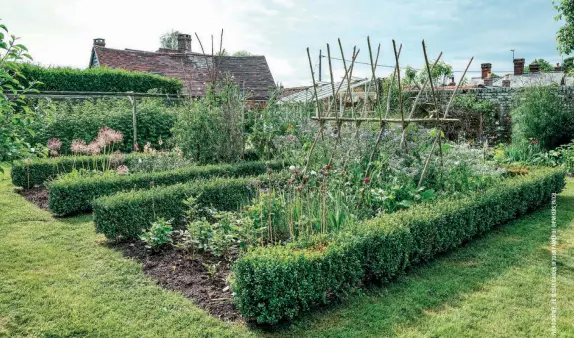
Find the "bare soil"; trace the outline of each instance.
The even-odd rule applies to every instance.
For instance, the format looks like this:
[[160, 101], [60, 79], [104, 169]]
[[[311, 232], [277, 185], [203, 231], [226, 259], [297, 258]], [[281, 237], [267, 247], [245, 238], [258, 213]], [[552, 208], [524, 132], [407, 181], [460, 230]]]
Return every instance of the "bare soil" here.
[[35, 187], [30, 189], [17, 189], [17, 192], [27, 200], [40, 208], [44, 210], [48, 210], [48, 202], [49, 194], [48, 190], [44, 187]]
[[235, 321], [240, 319], [241, 317], [233, 302], [232, 292], [226, 279], [230, 273], [231, 263], [214, 257], [199, 254], [191, 255], [185, 250], [173, 247], [163, 250], [158, 253], [153, 253], [146, 249], [144, 243], [137, 241], [115, 244], [113, 246], [123, 252], [125, 256], [133, 258], [141, 262], [145, 274], [155, 280], [158, 285], [168, 289], [178, 291], [197, 305], [219, 319], [227, 321]]

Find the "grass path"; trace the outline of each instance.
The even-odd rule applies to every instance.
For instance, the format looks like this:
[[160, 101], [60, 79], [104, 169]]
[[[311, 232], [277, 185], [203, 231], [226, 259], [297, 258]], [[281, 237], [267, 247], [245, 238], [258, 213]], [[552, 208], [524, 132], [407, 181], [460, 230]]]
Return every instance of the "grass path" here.
[[58, 220], [23, 199], [13, 191], [7, 180], [2, 180], [0, 187], [0, 336], [11, 337], [27, 336], [38, 337], [236, 337], [250, 335], [246, 329], [221, 322], [202, 311], [181, 295], [164, 290], [143, 276], [140, 265], [134, 261], [125, 259], [120, 254], [101, 245], [102, 237], [95, 234], [93, 225], [89, 216]]
[[[18, 196], [6, 179], [0, 182], [0, 337], [239, 337], [252, 335], [280, 337], [550, 337], [550, 209], [546, 208], [496, 230], [479, 239], [428, 264], [411, 270], [408, 275], [382, 288], [370, 289], [364, 296], [354, 297], [343, 304], [310, 315], [287, 328], [281, 328], [276, 332], [250, 331], [244, 326], [224, 323], [207, 315], [182, 296], [162, 289], [143, 276], [140, 265], [101, 245], [103, 237], [95, 235], [90, 216], [56, 219]], [[559, 242], [558, 249], [558, 337], [574, 337], [574, 180], [570, 180], [566, 191], [559, 196], [557, 218]]]

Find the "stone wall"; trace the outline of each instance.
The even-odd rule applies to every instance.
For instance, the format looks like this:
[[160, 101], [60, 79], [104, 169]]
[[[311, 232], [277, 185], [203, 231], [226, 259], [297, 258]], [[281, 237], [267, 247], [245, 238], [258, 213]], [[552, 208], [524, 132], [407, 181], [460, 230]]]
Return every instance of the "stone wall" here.
[[[491, 142], [496, 143], [509, 141], [511, 137], [511, 122], [510, 113], [515, 103], [516, 94], [521, 90], [517, 88], [504, 88], [499, 87], [495, 88], [474, 88], [461, 91], [457, 96], [471, 95], [481, 100], [490, 100], [494, 105], [494, 116], [488, 121], [480, 121], [471, 117], [455, 116], [458, 118], [467, 119], [464, 124], [470, 129], [478, 130], [481, 129]], [[574, 111], [574, 86], [561, 86], [554, 89], [559, 93], [568, 108]], [[452, 95], [452, 90], [447, 91], [441, 90], [436, 92], [443, 107], [443, 112]], [[432, 98], [429, 91], [423, 97], [423, 102], [432, 102]]]

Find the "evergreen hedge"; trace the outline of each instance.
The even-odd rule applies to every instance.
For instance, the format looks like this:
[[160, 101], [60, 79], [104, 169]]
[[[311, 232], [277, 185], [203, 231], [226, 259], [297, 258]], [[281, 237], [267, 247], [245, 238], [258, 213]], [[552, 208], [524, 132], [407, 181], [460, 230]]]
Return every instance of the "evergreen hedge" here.
[[108, 239], [130, 239], [137, 238], [142, 232], [150, 227], [152, 222], [159, 218], [172, 220], [175, 226], [183, 224], [187, 207], [185, 203], [186, 199], [192, 196], [197, 197], [198, 206], [212, 207], [218, 210], [232, 211], [249, 202], [258, 192], [257, 184], [264, 186], [282, 186], [288, 176], [284, 173], [280, 172], [256, 177], [230, 178], [219, 178], [157, 187], [145, 190], [135, 190], [95, 199], [92, 203], [95, 227], [98, 233], [103, 233]]
[[542, 206], [550, 200], [552, 193], [559, 193], [565, 185], [565, 174], [562, 170], [545, 168], [533, 170], [526, 176], [509, 178], [497, 186], [462, 198], [445, 198], [430, 204], [415, 206], [409, 209], [357, 224], [354, 228], [335, 236], [325, 249], [317, 250], [309, 249], [297, 250], [286, 247], [258, 247], [238, 259], [233, 266], [234, 280], [233, 287], [236, 303], [243, 316], [261, 323], [274, 324], [284, 320], [289, 320], [312, 308], [354, 292], [366, 281], [373, 280], [386, 281], [405, 271], [410, 265], [429, 260], [438, 254], [453, 248], [494, 227]]
[[[100, 129], [106, 126], [123, 133], [123, 142], [115, 147], [122, 152], [132, 152], [134, 143], [133, 134], [133, 117], [131, 102], [126, 98], [107, 98], [103, 99], [78, 101], [61, 101], [53, 104], [55, 112], [48, 119], [40, 118], [35, 121], [32, 127], [35, 133], [34, 137], [28, 137], [29, 143], [46, 145], [48, 140], [52, 138], [59, 138], [63, 146], [59, 149], [59, 154], [71, 154], [70, 147], [73, 140], [79, 139], [89, 143], [97, 136]], [[168, 147], [166, 141], [172, 137], [171, 130], [174, 126], [176, 111], [181, 108], [174, 104], [161, 99], [151, 98], [146, 98], [138, 101], [137, 108], [137, 142], [141, 150], [148, 141], [152, 144], [155, 149]], [[161, 148], [158, 143], [160, 139], [164, 142]]]
[[128, 175], [105, 175], [89, 177], [73, 176], [64, 176], [49, 183], [49, 208], [52, 213], [62, 216], [91, 210], [93, 199], [132, 189], [148, 189], [152, 187], [152, 181], [154, 186], [162, 186], [185, 182], [198, 179], [205, 179], [219, 176], [234, 177], [253, 176], [265, 173], [267, 169], [280, 170], [284, 168], [284, 163], [279, 161], [267, 162], [246, 162], [235, 164], [196, 166], [161, 172], [143, 173]]
[[[64, 156], [53, 158], [36, 159], [32, 160], [28, 163], [25, 161], [21, 161], [13, 165], [11, 169], [11, 177], [13, 185], [25, 188], [31, 188], [35, 186], [40, 186], [59, 175], [69, 173], [76, 169], [83, 168], [87, 170], [101, 169], [104, 162], [109, 163], [110, 156], [99, 155], [97, 156]], [[145, 159], [151, 155], [137, 154], [127, 154], [122, 156], [124, 164], [130, 167], [136, 165], [139, 159]]]
[[83, 70], [79, 69], [58, 67], [54, 68], [46, 68], [35, 65], [23, 64], [21, 68], [22, 75], [25, 77], [27, 83], [34, 81], [42, 82], [34, 87], [41, 91], [66, 91], [89, 92], [126, 92], [131, 91], [139, 93], [145, 93], [151, 90], [155, 90], [161, 93], [176, 94], [180, 92], [183, 87], [181, 81], [174, 79], [154, 74], [101, 67], [91, 68]]

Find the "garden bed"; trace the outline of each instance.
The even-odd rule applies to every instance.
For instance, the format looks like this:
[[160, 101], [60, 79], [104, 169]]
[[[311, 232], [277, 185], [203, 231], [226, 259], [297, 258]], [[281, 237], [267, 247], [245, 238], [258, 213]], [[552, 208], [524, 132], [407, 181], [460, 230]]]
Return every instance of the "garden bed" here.
[[[168, 248], [158, 253], [151, 253], [140, 240], [110, 245], [115, 249], [119, 250], [126, 256], [141, 262], [143, 272], [164, 288], [180, 292], [186, 297], [213, 316], [226, 321], [234, 321], [242, 318], [233, 301], [232, 292], [226, 280], [231, 271], [231, 263], [213, 256], [196, 254], [192, 255], [185, 250], [174, 247]], [[208, 267], [215, 267], [216, 272], [210, 272]]]
[[48, 190], [44, 187], [36, 187], [29, 189], [16, 189], [16, 191], [28, 201], [34, 204], [40, 208], [44, 210], [48, 210], [48, 206], [49, 194]]

